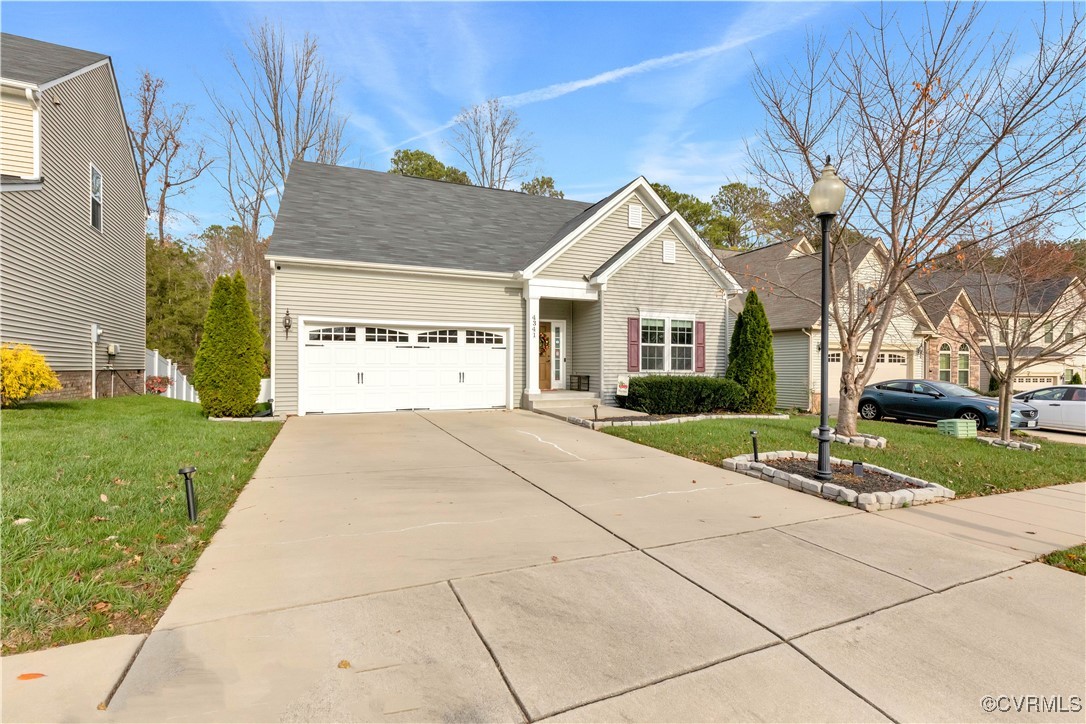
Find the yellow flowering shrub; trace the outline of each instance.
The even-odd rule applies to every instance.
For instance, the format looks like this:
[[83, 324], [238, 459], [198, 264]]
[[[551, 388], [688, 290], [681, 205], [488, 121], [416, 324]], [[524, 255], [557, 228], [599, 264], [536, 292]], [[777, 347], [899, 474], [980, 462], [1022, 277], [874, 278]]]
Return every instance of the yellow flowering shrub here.
[[59, 390], [62, 386], [57, 377], [46, 361], [43, 355], [28, 345], [22, 344], [3, 343], [0, 347], [0, 407], [11, 407], [32, 396], [49, 391]]

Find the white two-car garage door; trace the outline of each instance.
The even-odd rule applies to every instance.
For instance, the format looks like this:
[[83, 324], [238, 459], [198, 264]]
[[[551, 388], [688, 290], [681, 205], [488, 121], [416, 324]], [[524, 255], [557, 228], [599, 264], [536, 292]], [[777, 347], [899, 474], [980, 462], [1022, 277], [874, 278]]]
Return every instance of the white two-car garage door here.
[[299, 367], [299, 412], [304, 413], [332, 413], [371, 412], [417, 409], [475, 409], [507, 406], [510, 392], [510, 349], [507, 329], [465, 327], [402, 327], [367, 325], [326, 325], [307, 324], [303, 330], [302, 351]]
[[[889, 352], [880, 352], [876, 360], [876, 366], [869, 384], [896, 379], [909, 378], [910, 374], [907, 354], [903, 351], [891, 351]], [[838, 349], [829, 351], [829, 381], [830, 385], [829, 394], [831, 401], [839, 399], [842, 368], [842, 354]], [[858, 364], [862, 364], [866, 357], [866, 349], [859, 357]], [[819, 362], [816, 357], [815, 364]]]

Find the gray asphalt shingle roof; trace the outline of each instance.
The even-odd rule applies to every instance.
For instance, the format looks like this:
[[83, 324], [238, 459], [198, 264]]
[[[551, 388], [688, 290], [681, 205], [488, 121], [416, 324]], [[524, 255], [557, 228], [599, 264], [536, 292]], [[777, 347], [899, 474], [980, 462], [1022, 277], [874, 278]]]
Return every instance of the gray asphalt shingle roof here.
[[951, 304], [959, 292], [964, 289], [974, 307], [982, 313], [996, 311], [1005, 314], [1044, 314], [1064, 293], [1073, 280], [1071, 276], [1025, 282], [1004, 274], [994, 273], [967, 272], [947, 269], [934, 271], [916, 276], [910, 283], [926, 310], [930, 307], [941, 310]]
[[523, 269], [600, 204], [596, 204], [406, 177], [383, 172], [299, 161], [291, 166], [267, 255], [481, 271], [514, 272]]
[[0, 38], [0, 77], [38, 85], [44, 84], [70, 74], [109, 57], [103, 54], [49, 43], [42, 41], [6, 33], [1, 33]]

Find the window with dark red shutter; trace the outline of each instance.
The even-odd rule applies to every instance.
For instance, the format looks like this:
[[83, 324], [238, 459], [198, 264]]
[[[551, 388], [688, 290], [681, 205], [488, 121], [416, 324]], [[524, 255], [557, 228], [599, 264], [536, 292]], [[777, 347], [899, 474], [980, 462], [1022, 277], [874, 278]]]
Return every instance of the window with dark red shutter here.
[[628, 319], [628, 371], [633, 372], [639, 371], [640, 367], [640, 318], [632, 317]]

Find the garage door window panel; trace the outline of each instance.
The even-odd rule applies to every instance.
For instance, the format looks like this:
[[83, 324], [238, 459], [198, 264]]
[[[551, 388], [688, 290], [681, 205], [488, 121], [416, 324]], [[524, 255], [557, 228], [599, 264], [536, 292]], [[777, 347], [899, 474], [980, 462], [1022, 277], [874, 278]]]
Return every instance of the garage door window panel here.
[[384, 342], [405, 343], [409, 342], [409, 337], [407, 333], [392, 329], [376, 327], [365, 327], [365, 342]]
[[436, 330], [420, 333], [418, 336], [418, 343], [439, 344], [454, 344], [458, 343], [458, 330], [452, 329], [445, 329], [441, 330]]
[[505, 344], [503, 335], [484, 331], [465, 329], [465, 342], [469, 344], [476, 344], [499, 345]]
[[309, 330], [309, 341], [356, 341], [357, 336], [356, 327], [352, 326], [340, 326], [338, 327], [328, 327]]

